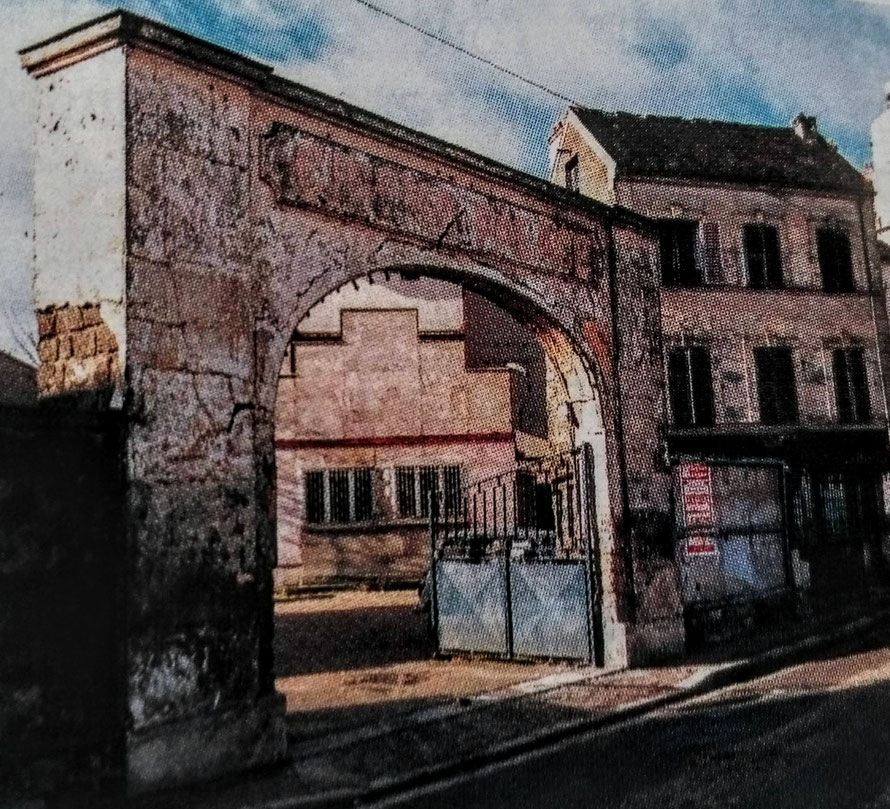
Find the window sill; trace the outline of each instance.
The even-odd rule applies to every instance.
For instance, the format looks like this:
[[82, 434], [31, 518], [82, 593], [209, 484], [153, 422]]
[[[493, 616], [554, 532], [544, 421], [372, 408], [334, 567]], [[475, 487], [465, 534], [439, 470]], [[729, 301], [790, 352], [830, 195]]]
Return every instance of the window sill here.
[[866, 297], [874, 295], [879, 296], [879, 292], [870, 292], [866, 290], [838, 291], [827, 291], [819, 287], [797, 286], [769, 287], [770, 288], [754, 287], [738, 284], [703, 284], [692, 286], [669, 285], [662, 283], [660, 288], [664, 292], [693, 292], [714, 293], [739, 292], [755, 294], [772, 295], [788, 294], [798, 296], [818, 296], [834, 298], [851, 298]]
[[419, 518], [385, 520], [378, 520], [350, 523], [303, 523], [303, 532], [318, 534], [337, 534], [352, 533], [356, 534], [379, 533], [407, 528], [426, 528], [428, 524], [428, 518], [419, 517]]

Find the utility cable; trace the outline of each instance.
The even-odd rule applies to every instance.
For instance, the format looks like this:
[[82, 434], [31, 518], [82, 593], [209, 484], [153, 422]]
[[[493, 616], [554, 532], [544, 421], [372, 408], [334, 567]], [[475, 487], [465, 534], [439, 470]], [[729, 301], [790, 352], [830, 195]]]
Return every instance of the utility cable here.
[[405, 19], [377, 5], [369, 0], [353, 0], [357, 3], [438, 43], [454, 49], [464, 55], [515, 79], [572, 105], [581, 105], [576, 100], [564, 94], [552, 89], [513, 70], [503, 66], [486, 57], [478, 55], [465, 47], [447, 38], [432, 32]]

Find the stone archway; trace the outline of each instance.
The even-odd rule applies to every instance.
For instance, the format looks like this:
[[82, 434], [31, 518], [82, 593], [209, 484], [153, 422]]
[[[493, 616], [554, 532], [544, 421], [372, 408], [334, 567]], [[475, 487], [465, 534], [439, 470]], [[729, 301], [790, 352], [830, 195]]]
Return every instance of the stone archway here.
[[626, 212], [606, 207], [275, 77], [262, 65], [129, 14], [117, 12], [22, 52], [25, 66], [37, 79], [40, 102], [35, 171], [35, 300], [40, 328], [40, 385], [43, 398], [72, 398], [84, 407], [122, 409], [126, 435], [128, 627], [126, 661], [128, 789], [134, 792], [193, 781], [276, 760], [284, 754], [283, 707], [275, 692], [272, 653], [272, 571], [275, 555], [274, 410], [281, 358], [294, 324], [320, 297], [353, 278], [392, 267], [414, 267], [471, 285], [535, 324], [562, 374], [591, 437], [601, 447], [600, 534], [615, 557], [603, 589], [611, 592], [616, 656], [646, 653], [645, 642], [623, 637], [634, 626], [627, 550], [636, 526], [669, 513], [668, 479], [658, 460], [663, 396], [655, 242], [650, 224]]

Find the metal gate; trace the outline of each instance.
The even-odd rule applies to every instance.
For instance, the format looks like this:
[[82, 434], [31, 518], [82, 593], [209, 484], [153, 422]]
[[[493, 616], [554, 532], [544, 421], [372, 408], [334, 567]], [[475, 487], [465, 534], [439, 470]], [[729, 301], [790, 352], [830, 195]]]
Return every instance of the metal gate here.
[[594, 503], [593, 454], [587, 443], [582, 448], [553, 458], [523, 463], [516, 468], [461, 489], [430, 494], [430, 577], [432, 622], [438, 651], [487, 653], [510, 658], [581, 659], [603, 664], [603, 640], [598, 588], [598, 547]]

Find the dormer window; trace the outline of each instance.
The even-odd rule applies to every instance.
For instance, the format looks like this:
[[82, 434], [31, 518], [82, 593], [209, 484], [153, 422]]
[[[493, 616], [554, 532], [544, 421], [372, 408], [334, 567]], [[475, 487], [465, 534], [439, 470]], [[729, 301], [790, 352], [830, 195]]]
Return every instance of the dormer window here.
[[568, 190], [576, 192], [580, 191], [580, 181], [578, 157], [575, 155], [568, 160], [565, 166], [565, 186]]

